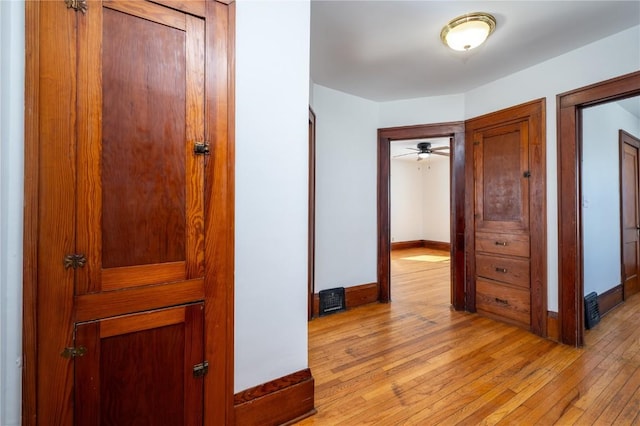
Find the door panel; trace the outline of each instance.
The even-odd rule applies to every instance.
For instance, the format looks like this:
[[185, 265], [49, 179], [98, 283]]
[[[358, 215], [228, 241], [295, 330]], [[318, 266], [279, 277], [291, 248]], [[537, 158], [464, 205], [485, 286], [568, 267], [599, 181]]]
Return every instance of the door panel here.
[[476, 220], [476, 231], [496, 231], [500, 232], [517, 230], [527, 232], [529, 227], [529, 218], [528, 203], [529, 193], [528, 180], [525, 174], [529, 170], [528, 151], [528, 126], [526, 121], [519, 123], [509, 124], [474, 133], [475, 214]]
[[86, 354], [75, 358], [75, 391], [76, 424], [83, 425], [191, 425], [202, 424], [203, 378], [193, 376], [193, 367], [203, 360], [203, 303], [81, 324], [76, 327], [76, 347], [87, 348]]
[[103, 20], [103, 59], [102, 77], [103, 83], [102, 136], [102, 268], [108, 268], [185, 261], [185, 191], [186, 187], [185, 104], [185, 32], [170, 27], [121, 12], [105, 8]]
[[[92, 21], [80, 29], [79, 75], [86, 75], [92, 96], [80, 99], [79, 110], [88, 110], [98, 117], [99, 130], [84, 135], [87, 148], [79, 150], [78, 161], [81, 166], [81, 180], [92, 184], [85, 197], [80, 198], [78, 204], [79, 216], [78, 245], [80, 251], [88, 253], [87, 268], [78, 271], [77, 296], [166, 283], [201, 283], [204, 272], [204, 155], [194, 154], [194, 143], [204, 141], [204, 20], [153, 3], [143, 2], [105, 2], [102, 8], [93, 8]], [[88, 298], [84, 303], [106, 303], [100, 298]], [[95, 74], [102, 78], [92, 80], [87, 76]], [[157, 287], [164, 292], [167, 288]]]
[[640, 267], [640, 246], [639, 235], [640, 229], [639, 164], [640, 158], [639, 153], [640, 141], [622, 131], [620, 132], [621, 164], [620, 174], [621, 182], [621, 224], [623, 297], [626, 298], [640, 291], [640, 284], [638, 276], [638, 271]]

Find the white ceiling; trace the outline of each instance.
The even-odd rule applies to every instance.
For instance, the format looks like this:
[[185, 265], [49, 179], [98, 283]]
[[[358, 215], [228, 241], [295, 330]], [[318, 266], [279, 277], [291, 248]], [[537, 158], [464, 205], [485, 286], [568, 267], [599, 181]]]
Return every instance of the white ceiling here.
[[[314, 83], [375, 101], [385, 101], [461, 93], [636, 25], [640, 24], [640, 0], [626, 1], [582, 1], [576, 0], [554, 1], [400, 1], [311, 0], [311, 77]], [[468, 52], [455, 52], [444, 46], [439, 37], [442, 26], [459, 15], [479, 11], [494, 14], [498, 27], [485, 44]]]

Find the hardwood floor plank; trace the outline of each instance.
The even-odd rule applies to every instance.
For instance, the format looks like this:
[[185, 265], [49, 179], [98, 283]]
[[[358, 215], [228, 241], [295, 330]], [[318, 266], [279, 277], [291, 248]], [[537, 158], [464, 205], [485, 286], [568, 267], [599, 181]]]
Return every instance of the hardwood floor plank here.
[[313, 320], [309, 323], [309, 364], [315, 379], [316, 415], [301, 421], [297, 425], [413, 425], [538, 424], [542, 425], [635, 424], [640, 422], [640, 303], [640, 295], [635, 296], [604, 316], [596, 327], [585, 332], [586, 347], [578, 349], [540, 338], [520, 328], [469, 313], [452, 311], [450, 307], [450, 263], [445, 252], [420, 248], [392, 251], [391, 303], [367, 305]]

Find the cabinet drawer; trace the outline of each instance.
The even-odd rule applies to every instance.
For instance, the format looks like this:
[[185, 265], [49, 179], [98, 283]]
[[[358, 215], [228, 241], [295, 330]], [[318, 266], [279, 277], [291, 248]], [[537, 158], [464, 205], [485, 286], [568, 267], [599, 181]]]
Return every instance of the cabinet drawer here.
[[478, 278], [476, 281], [476, 308], [479, 313], [486, 312], [495, 317], [503, 318], [509, 322], [514, 322], [529, 327], [530, 325], [530, 292], [525, 289], [510, 286]]
[[529, 257], [530, 251], [529, 236], [525, 234], [514, 234], [492, 233], [476, 232], [476, 252], [483, 252], [524, 257]]
[[530, 286], [530, 272], [529, 259], [478, 254], [476, 257], [476, 275], [498, 281], [504, 282], [528, 289]]

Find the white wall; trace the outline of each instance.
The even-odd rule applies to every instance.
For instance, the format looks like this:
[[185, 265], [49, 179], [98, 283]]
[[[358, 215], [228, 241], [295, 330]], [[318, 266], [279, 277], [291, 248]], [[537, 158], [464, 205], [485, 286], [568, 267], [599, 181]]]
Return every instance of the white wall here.
[[614, 102], [583, 109], [582, 182], [582, 207], [584, 274], [584, 294], [596, 291], [599, 295], [621, 283], [620, 209], [619, 166], [619, 128], [640, 138], [640, 120]]
[[384, 102], [379, 104], [380, 112], [380, 118], [378, 122], [378, 127], [382, 128], [411, 125], [428, 124], [459, 121], [463, 120], [464, 114], [464, 94], [453, 94], [451, 95]]
[[450, 242], [450, 231], [451, 227], [450, 220], [451, 215], [450, 202], [450, 172], [449, 157], [437, 156], [433, 155], [423, 164], [422, 171], [422, 175], [423, 189], [422, 193], [423, 215], [423, 232], [422, 239], [426, 240], [442, 242]]
[[390, 169], [390, 204], [391, 217], [390, 222], [391, 242], [423, 240], [450, 242], [450, 201], [449, 158], [440, 156], [434, 156], [421, 162], [392, 159]]
[[307, 234], [309, 65], [310, 1], [237, 1], [236, 20], [236, 121], [235, 324], [235, 392], [284, 376], [307, 367]]
[[424, 187], [422, 162], [393, 159], [390, 162], [390, 226], [391, 242], [414, 241], [424, 239]]
[[21, 389], [22, 359], [21, 355], [22, 315], [22, 241], [23, 219], [23, 175], [24, 65], [24, 3], [20, 1], [0, 1], [0, 425], [7, 426], [19, 425], [21, 412]]
[[314, 85], [314, 110], [316, 114], [316, 235], [315, 292], [333, 287], [348, 287], [377, 281], [377, 189], [376, 185], [377, 165], [377, 147], [378, 107], [377, 103], [320, 86]]
[[558, 251], [557, 188], [556, 101], [556, 95], [568, 91], [617, 76], [640, 70], [640, 26], [636, 26], [593, 43], [470, 91], [465, 94], [465, 118], [470, 118], [535, 99], [546, 97], [547, 187], [547, 216], [548, 310], [558, 312]]

